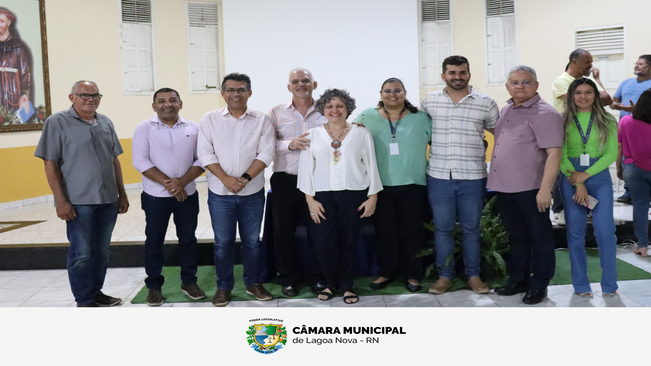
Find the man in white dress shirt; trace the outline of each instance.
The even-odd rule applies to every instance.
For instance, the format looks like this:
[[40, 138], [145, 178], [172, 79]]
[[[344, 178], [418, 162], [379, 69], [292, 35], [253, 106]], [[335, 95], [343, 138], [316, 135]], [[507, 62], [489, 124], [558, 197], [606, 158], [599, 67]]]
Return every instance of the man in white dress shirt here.
[[264, 170], [272, 161], [275, 153], [273, 126], [268, 116], [260, 112], [248, 109], [247, 102], [252, 93], [250, 79], [246, 74], [232, 73], [225, 76], [221, 88], [221, 94], [226, 102], [226, 107], [209, 112], [201, 119], [198, 141], [198, 156], [207, 171], [209, 194], [208, 203], [215, 237], [214, 254], [218, 288], [212, 300], [214, 306], [227, 306], [234, 284], [233, 274], [236, 226], [238, 226], [242, 244], [242, 261], [244, 269], [243, 280], [249, 294], [260, 300], [269, 300], [274, 297], [260, 284], [259, 263], [261, 258], [259, 238], [264, 206]]

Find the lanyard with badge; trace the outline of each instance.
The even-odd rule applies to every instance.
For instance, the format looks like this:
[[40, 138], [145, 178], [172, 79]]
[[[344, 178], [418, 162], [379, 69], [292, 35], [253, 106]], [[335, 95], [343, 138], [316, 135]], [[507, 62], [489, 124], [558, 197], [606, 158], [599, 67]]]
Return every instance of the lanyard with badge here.
[[581, 136], [581, 139], [583, 143], [583, 152], [580, 156], [580, 166], [590, 166], [590, 155], [586, 151], [586, 146], [589, 139], [590, 134], [593, 123], [594, 117], [594, 113], [592, 113], [589, 122], [586, 134], [584, 134], [583, 130], [576, 116], [574, 116], [574, 120], [578, 130]]
[[[389, 122], [391, 135], [392, 137], [392, 141], [389, 145], [390, 151], [390, 155], [399, 155], [399, 147], [397, 142], [396, 141], [396, 134], [399, 122], [402, 120], [400, 119], [397, 120], [395, 126], [393, 124], [390, 118], [388, 111], [384, 107], [384, 111], [387, 116], [387, 118]], [[403, 107], [402, 111], [400, 112], [399, 117], [405, 112], [406, 108], [407, 107]]]

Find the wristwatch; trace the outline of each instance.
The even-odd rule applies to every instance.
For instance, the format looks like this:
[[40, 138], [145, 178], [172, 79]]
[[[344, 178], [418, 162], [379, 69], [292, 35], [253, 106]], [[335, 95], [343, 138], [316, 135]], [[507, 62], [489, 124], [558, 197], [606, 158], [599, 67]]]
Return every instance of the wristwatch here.
[[249, 181], [253, 180], [252, 179], [252, 177], [247, 173], [243, 173], [245, 174], [242, 174], [241, 178], [247, 179]]

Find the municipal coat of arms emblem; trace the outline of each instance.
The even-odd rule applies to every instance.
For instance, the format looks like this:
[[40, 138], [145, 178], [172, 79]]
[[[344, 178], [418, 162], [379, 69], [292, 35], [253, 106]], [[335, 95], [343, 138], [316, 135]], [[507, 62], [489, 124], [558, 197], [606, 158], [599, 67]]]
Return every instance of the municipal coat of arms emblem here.
[[268, 354], [273, 353], [281, 349], [286, 344], [287, 336], [286, 328], [281, 325], [283, 324], [255, 324], [250, 326], [246, 333], [247, 333], [247, 339], [249, 346], [259, 353]]

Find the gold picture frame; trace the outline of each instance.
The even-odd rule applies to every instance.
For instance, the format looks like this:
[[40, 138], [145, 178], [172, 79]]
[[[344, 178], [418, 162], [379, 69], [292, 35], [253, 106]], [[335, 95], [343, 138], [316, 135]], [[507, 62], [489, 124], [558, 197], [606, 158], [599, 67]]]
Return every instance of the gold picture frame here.
[[0, 132], [12, 132], [41, 130], [45, 120], [51, 112], [45, 5], [45, 0], [4, 0], [0, 6], [0, 77]]

